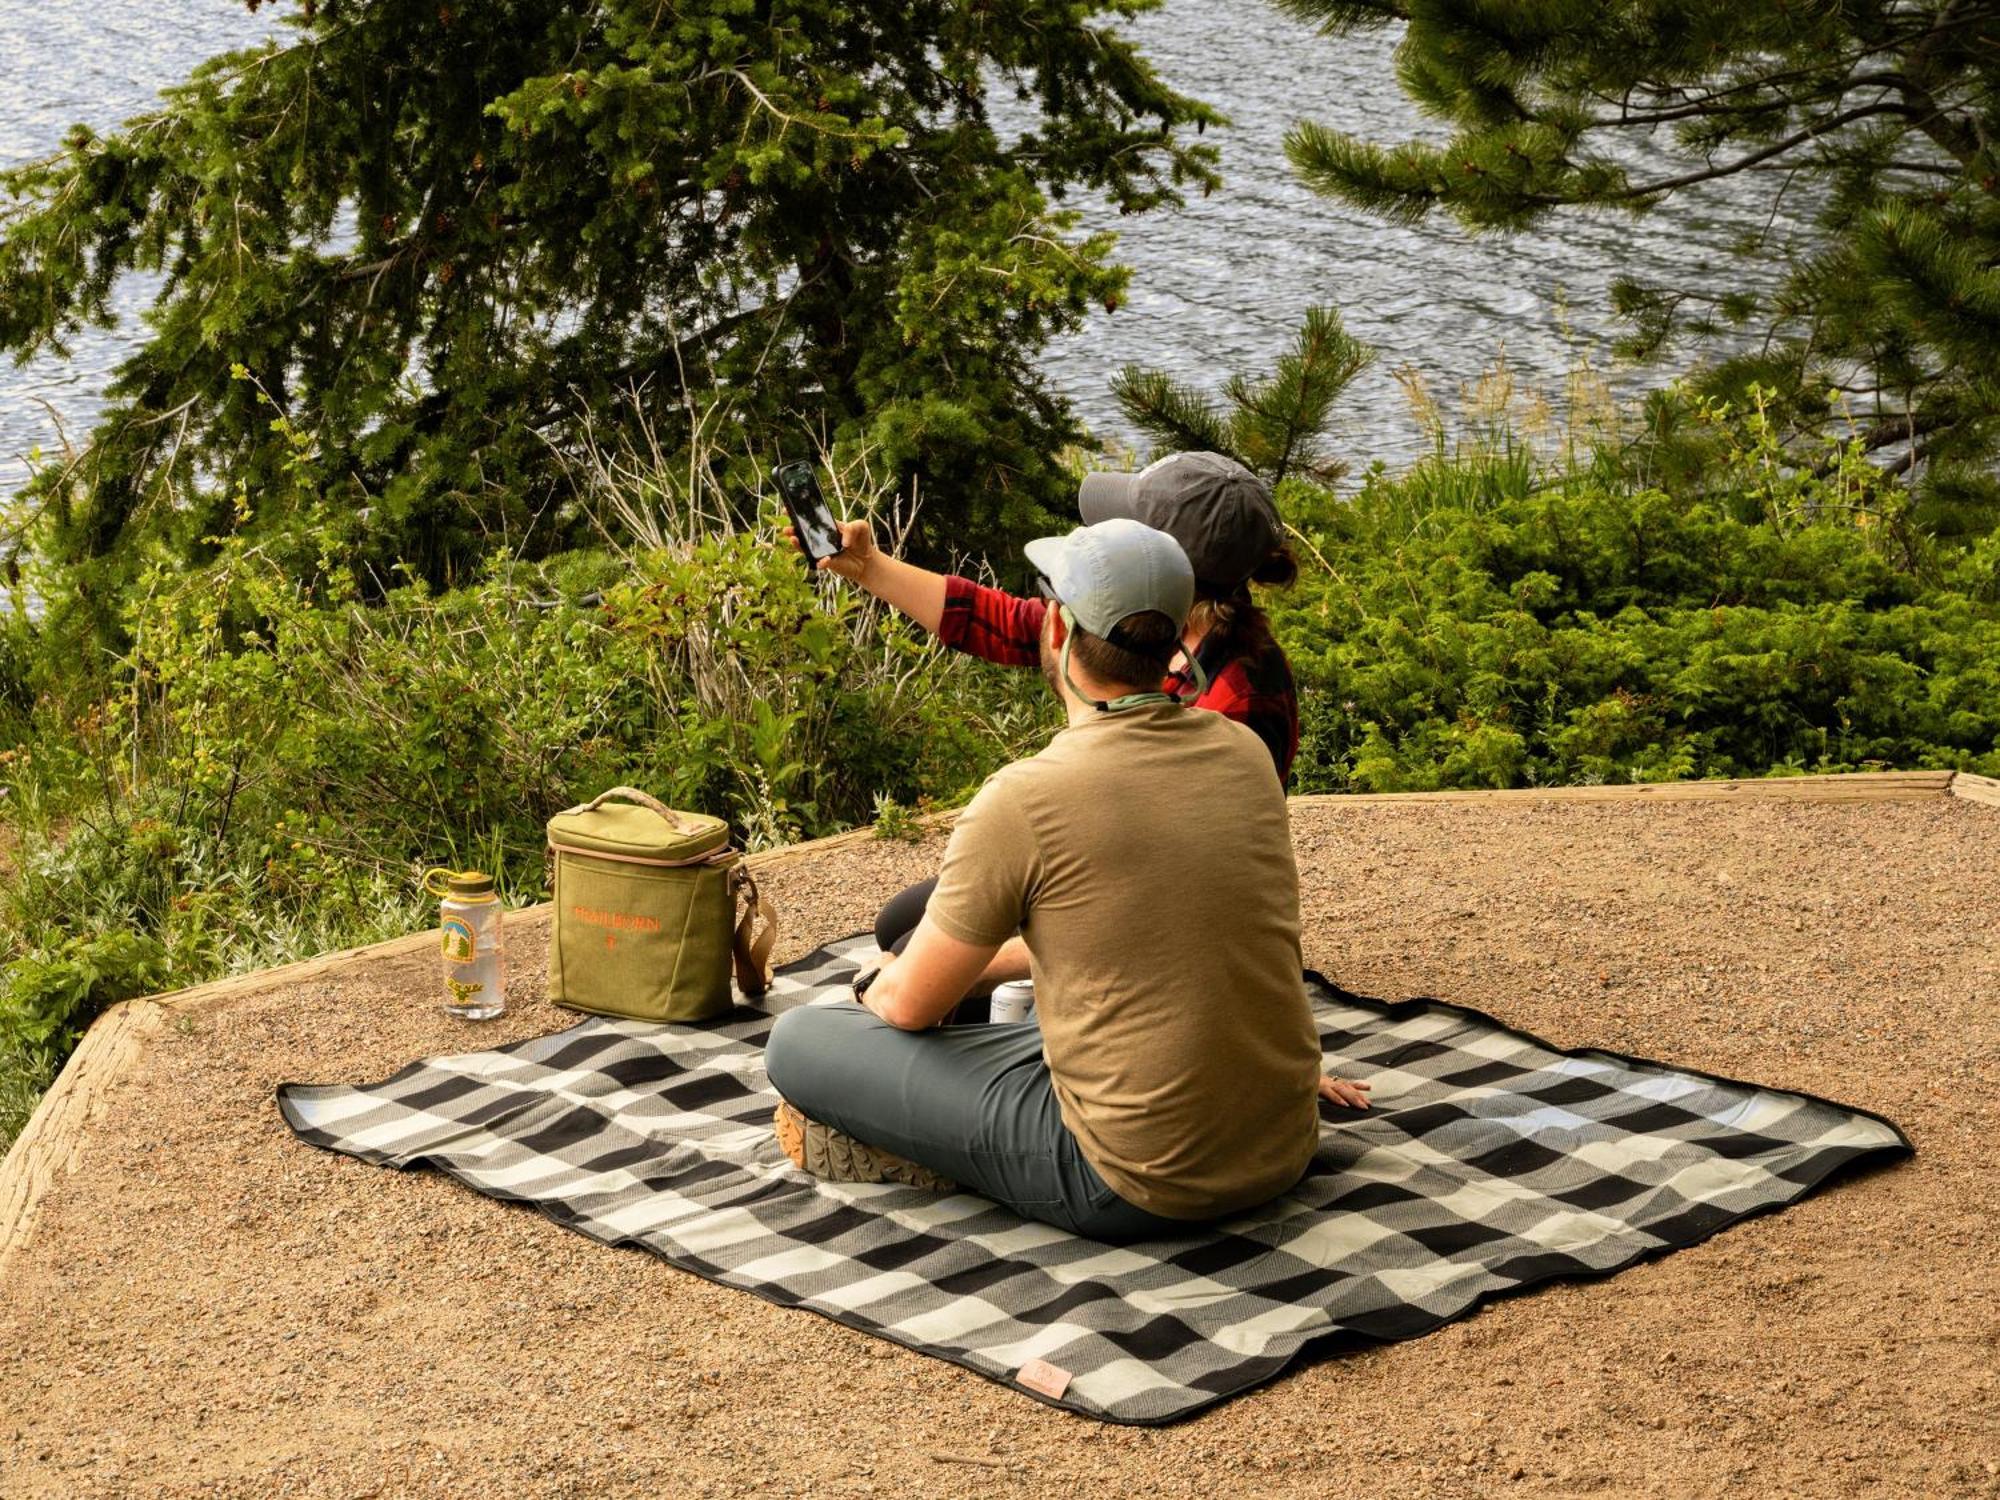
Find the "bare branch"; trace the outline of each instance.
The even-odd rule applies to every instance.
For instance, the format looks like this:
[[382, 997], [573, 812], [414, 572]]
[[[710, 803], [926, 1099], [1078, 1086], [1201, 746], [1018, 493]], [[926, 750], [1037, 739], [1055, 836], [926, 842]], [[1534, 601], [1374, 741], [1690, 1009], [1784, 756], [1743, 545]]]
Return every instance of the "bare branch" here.
[[[1911, 110], [1904, 104], [1879, 103], [1853, 109], [1817, 122], [1768, 146], [1727, 164], [1700, 169], [1675, 177], [1629, 187], [1602, 195], [1608, 200], [1630, 200], [1651, 197], [1690, 186], [1732, 176], [1835, 130], [1863, 119], [1885, 115], [1910, 116]], [[1529, 201], [1552, 206], [1566, 206], [1568, 200], [1538, 195]]]

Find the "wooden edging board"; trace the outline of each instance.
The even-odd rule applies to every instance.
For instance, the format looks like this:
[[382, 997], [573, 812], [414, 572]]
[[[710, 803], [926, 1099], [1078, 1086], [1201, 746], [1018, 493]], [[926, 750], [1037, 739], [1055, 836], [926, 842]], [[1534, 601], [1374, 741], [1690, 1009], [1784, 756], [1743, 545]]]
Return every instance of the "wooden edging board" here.
[[[146, 1039], [172, 1016], [198, 1012], [236, 998], [322, 977], [355, 963], [429, 952], [437, 938], [425, 932], [113, 1006], [90, 1027], [0, 1165], [0, 1275], [27, 1238], [38, 1201], [74, 1165], [90, 1122], [98, 1116], [123, 1070], [139, 1056]], [[1494, 791], [1302, 796], [1291, 799], [1296, 806], [1389, 806], [1451, 803], [1616, 802], [1831, 802], [1919, 800], [1948, 795], [2000, 808], [2000, 780], [1949, 770]], [[770, 869], [874, 839], [875, 829], [866, 826], [826, 838], [749, 855], [745, 863], [754, 871]], [[549, 902], [508, 913], [507, 926], [533, 926], [549, 918]], [[948, 826], [956, 814], [944, 811], [917, 820], [927, 830]]]
[[1989, 806], [2000, 807], [2000, 780], [1971, 773], [1961, 772], [1954, 774], [1949, 784], [1949, 793], [1956, 797]]
[[1488, 805], [1552, 801], [1596, 803], [1614, 802], [1767, 801], [1830, 802], [1917, 799], [1945, 795], [1962, 772], [1938, 771], [1860, 773], [1748, 779], [1512, 789], [1506, 790], [1368, 794], [1323, 794], [1292, 797], [1293, 806], [1405, 805], [1474, 802]]

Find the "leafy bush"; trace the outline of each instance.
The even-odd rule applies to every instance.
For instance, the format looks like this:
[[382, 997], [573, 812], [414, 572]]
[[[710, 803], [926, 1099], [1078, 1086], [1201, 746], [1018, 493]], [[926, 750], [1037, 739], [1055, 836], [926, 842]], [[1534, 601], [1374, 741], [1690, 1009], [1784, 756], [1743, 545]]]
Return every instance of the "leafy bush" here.
[[1754, 483], [1720, 495], [1677, 497], [1583, 471], [1544, 488], [1515, 453], [1476, 453], [1393, 480], [1374, 474], [1350, 504], [1298, 483], [1285, 496], [1307, 545], [1302, 585], [1275, 605], [1274, 619], [1300, 681], [1304, 725], [1295, 781], [1298, 791], [1374, 791], [1677, 779], [1902, 766], [2000, 770], [2000, 621], [1990, 544], [1963, 555], [1931, 583], [1897, 565], [1899, 549], [1868, 509], [1819, 503], [1793, 485], [1784, 512], [1768, 510]]
[[66, 1051], [99, 1012], [118, 1001], [158, 990], [168, 974], [165, 950], [157, 940], [127, 931], [71, 937], [51, 951], [31, 952], [12, 964], [0, 1003], [0, 1026], [28, 1046]]
[[32, 1047], [5, 1029], [0, 1027], [0, 1150], [4, 1150], [18, 1136], [60, 1067], [63, 1058], [52, 1050]]
[[[1047, 733], [1051, 711], [1038, 677], [950, 656], [906, 621], [806, 570], [769, 523], [747, 532], [690, 531], [637, 555], [573, 554], [532, 565], [502, 559], [475, 585], [441, 594], [408, 582], [368, 602], [337, 568], [307, 577], [243, 536], [221, 538], [207, 567], [148, 571], [124, 606], [130, 650], [110, 674], [70, 679], [44, 671], [39, 702], [0, 728], [14, 876], [0, 896], [0, 1047], [15, 1075], [45, 1078], [94, 1015], [118, 999], [420, 928], [433, 914], [418, 877], [431, 864], [488, 868], [513, 902], [542, 895], [546, 816], [619, 781], [644, 785], [678, 805], [725, 815], [753, 848], [865, 822], [876, 802], [952, 801]], [[20, 1126], [0, 1115], [0, 1141]]]
[[0, 1151], [20, 1132], [41, 1093], [91, 1021], [112, 1003], [165, 988], [169, 971], [163, 946], [156, 940], [126, 930], [73, 936], [46, 948], [34, 948], [14, 957], [0, 986]]

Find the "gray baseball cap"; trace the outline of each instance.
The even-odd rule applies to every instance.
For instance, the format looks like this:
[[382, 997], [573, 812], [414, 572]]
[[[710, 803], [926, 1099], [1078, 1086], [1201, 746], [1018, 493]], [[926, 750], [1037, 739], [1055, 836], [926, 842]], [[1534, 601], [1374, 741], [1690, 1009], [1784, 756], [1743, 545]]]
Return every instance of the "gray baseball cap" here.
[[1094, 472], [1083, 477], [1078, 506], [1085, 523], [1098, 523], [1114, 517], [1128, 517], [1170, 534], [1182, 545], [1197, 578], [1208, 591], [1227, 595], [1245, 583], [1258, 564], [1283, 543], [1283, 531], [1269, 484], [1238, 462], [1217, 453], [1196, 451], [1171, 454], [1136, 472]]
[[1122, 620], [1143, 612], [1161, 612], [1180, 627], [1192, 606], [1195, 591], [1194, 574], [1180, 544], [1164, 532], [1122, 516], [1079, 528], [1062, 537], [1040, 537], [1025, 544], [1024, 552], [1061, 604], [1067, 605], [1080, 627], [1092, 634], [1109, 640]]

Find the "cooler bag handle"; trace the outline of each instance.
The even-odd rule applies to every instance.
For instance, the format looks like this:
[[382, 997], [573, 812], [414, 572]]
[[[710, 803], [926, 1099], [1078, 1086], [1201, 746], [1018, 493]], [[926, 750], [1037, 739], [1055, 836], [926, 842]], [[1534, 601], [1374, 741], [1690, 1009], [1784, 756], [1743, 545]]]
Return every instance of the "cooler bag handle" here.
[[608, 800], [616, 798], [635, 803], [661, 816], [680, 833], [693, 834], [705, 831], [702, 826], [643, 790], [628, 786], [614, 786], [587, 802], [567, 809], [560, 816], [593, 812]]
[[732, 954], [736, 982], [746, 996], [759, 997], [769, 989], [771, 979], [770, 957], [777, 938], [778, 920], [776, 909], [760, 892], [753, 877], [743, 864], [737, 863], [731, 871], [732, 886], [743, 898], [743, 910], [733, 929]]

